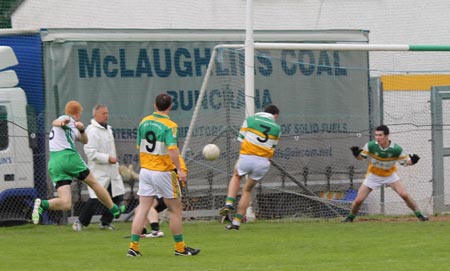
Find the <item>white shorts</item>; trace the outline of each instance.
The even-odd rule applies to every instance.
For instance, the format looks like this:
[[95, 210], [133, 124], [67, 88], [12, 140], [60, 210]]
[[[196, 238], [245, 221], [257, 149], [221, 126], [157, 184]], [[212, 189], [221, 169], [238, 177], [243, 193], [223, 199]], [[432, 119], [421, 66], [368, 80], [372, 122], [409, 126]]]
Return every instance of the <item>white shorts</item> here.
[[140, 196], [156, 196], [165, 198], [169, 199], [181, 197], [181, 191], [177, 177], [175, 171], [154, 171], [143, 168], [141, 168], [139, 175], [139, 188], [137, 194]]
[[248, 175], [249, 178], [255, 181], [259, 181], [263, 179], [267, 174], [270, 168], [270, 162], [268, 158], [252, 155], [240, 155], [238, 160], [236, 164], [236, 168], [239, 176]]
[[382, 176], [375, 175], [371, 173], [369, 173], [363, 183], [366, 186], [372, 189], [373, 190], [383, 185], [388, 185], [399, 180], [401, 180], [395, 171], [392, 175], [386, 177]]

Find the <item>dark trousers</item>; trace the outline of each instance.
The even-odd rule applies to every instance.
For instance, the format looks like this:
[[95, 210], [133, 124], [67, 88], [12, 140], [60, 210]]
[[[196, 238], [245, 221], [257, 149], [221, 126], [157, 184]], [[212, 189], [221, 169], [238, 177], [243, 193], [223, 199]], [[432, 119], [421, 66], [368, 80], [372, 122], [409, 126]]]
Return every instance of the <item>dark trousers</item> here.
[[[81, 211], [78, 218], [80, 222], [83, 226], [88, 226], [90, 223], [93, 216], [98, 209], [96, 208], [101, 208], [102, 215], [100, 220], [102, 225], [106, 225], [111, 224], [114, 218], [111, 212], [102, 204], [100, 202], [97, 198], [88, 198], [90, 199], [86, 202]], [[112, 199], [115, 204], [120, 205], [123, 200], [123, 194], [112, 198]], [[109, 186], [107, 191], [111, 194], [111, 186]]]

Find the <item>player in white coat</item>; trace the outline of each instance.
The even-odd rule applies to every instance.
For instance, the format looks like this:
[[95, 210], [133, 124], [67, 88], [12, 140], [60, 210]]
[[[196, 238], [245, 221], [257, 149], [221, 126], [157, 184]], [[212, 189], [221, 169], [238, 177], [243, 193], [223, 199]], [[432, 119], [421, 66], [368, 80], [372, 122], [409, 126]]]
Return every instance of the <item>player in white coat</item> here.
[[[93, 119], [91, 119], [91, 124], [87, 127], [86, 132], [89, 138], [88, 143], [83, 147], [88, 160], [88, 166], [91, 171], [100, 184], [110, 192], [114, 203], [120, 205], [123, 200], [123, 196], [125, 192], [123, 181], [119, 173], [119, 162], [118, 164], [113, 132], [111, 126], [107, 124], [109, 117], [108, 106], [99, 104], [93, 107]], [[79, 231], [90, 224], [92, 217], [95, 213], [98, 205], [98, 201], [97, 197], [92, 189], [88, 187], [89, 193], [89, 199], [84, 206], [80, 213], [79, 218], [73, 225], [74, 231]], [[113, 217], [105, 208], [102, 213], [101, 222], [99, 225], [100, 229], [108, 229], [112, 230], [116, 229], [111, 224]]]

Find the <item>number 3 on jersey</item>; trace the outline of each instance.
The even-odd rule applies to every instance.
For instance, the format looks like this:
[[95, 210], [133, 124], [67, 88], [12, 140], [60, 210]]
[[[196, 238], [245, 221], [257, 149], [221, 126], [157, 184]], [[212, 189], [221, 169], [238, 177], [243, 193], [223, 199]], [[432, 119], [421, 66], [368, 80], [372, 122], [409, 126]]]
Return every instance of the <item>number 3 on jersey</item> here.
[[263, 130], [262, 132], [264, 136], [264, 138], [257, 137], [257, 140], [262, 143], [264, 143], [268, 141], [269, 137], [269, 133], [271, 128], [268, 126], [260, 124], [260, 127], [264, 129]]

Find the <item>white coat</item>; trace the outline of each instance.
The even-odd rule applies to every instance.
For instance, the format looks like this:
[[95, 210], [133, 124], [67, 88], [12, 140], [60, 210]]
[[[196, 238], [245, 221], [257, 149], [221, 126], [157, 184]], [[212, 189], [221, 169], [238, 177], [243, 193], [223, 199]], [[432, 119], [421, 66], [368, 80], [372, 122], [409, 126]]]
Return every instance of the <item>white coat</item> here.
[[[109, 164], [109, 156], [117, 157], [114, 138], [111, 126], [107, 125], [107, 128], [103, 127], [96, 121], [93, 118], [90, 125], [86, 129], [86, 133], [88, 137], [88, 143], [84, 145], [84, 151], [88, 160], [88, 166], [98, 182], [106, 188], [111, 184], [112, 197], [125, 194], [125, 190], [122, 178], [119, 173], [119, 163], [113, 164]], [[88, 189], [90, 198], [97, 198], [94, 191], [89, 186]]]

